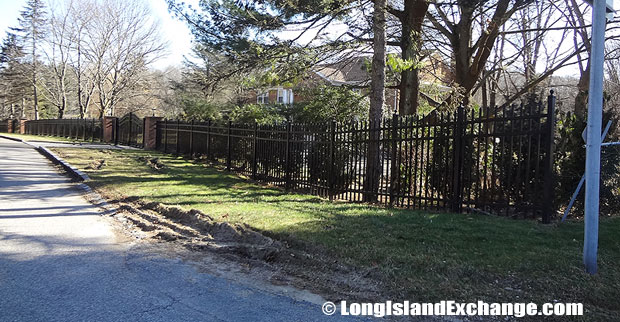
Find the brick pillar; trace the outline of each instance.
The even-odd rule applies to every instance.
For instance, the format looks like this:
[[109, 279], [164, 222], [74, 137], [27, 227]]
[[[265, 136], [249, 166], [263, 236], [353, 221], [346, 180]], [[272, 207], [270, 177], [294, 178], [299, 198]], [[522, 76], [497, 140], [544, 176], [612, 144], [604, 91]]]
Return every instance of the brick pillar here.
[[103, 141], [107, 143], [111, 143], [115, 141], [116, 135], [116, 123], [118, 122], [118, 118], [109, 116], [104, 116], [103, 121]]
[[19, 134], [26, 134], [26, 119], [21, 119], [18, 121], [19, 125]]
[[162, 120], [162, 117], [145, 117], [144, 124], [144, 149], [148, 150], [152, 150], [156, 149], [157, 145], [157, 122]]
[[15, 133], [14, 125], [15, 123], [13, 119], [10, 119], [6, 121], [8, 122], [7, 126], [7, 133]]

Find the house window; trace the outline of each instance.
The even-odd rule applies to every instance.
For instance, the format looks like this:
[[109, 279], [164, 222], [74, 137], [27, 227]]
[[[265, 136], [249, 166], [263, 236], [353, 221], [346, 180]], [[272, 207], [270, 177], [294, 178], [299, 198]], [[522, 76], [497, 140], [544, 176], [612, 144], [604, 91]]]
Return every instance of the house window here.
[[294, 97], [293, 93], [291, 89], [285, 89], [279, 88], [277, 91], [277, 102], [280, 104], [292, 104], [294, 101]]
[[269, 102], [269, 93], [267, 92], [263, 92], [265, 93], [259, 93], [261, 94], [257, 95], [257, 104], [268, 104]]

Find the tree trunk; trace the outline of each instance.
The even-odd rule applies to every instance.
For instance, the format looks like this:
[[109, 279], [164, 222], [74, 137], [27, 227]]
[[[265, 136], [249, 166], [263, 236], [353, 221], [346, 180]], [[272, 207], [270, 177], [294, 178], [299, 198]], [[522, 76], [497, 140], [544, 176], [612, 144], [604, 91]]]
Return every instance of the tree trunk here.
[[67, 101], [66, 95], [63, 90], [63, 93], [61, 99], [61, 105], [59, 109], [59, 114], [58, 112], [59, 119], [62, 119], [64, 115], [65, 109], [66, 111]]
[[588, 93], [590, 81], [590, 59], [588, 58], [585, 70], [581, 73], [579, 81], [577, 87], [578, 92], [575, 98], [574, 107], [574, 113], [579, 120], [585, 122], [586, 118], [586, 114], [588, 101]]
[[460, 88], [463, 99], [459, 102], [457, 97], [451, 96], [446, 103], [449, 105], [459, 105], [468, 106], [471, 94], [485, 66], [490, 55], [499, 33], [499, 27], [505, 22], [510, 0], [499, 0], [495, 6], [495, 11], [492, 18], [488, 22], [488, 26], [476, 42], [477, 46], [475, 52], [471, 50], [472, 40], [472, 25], [475, 20], [474, 13], [475, 7], [467, 4], [467, 1], [459, 5], [461, 13], [459, 22], [456, 26], [456, 31], [450, 34], [450, 41], [454, 56], [455, 81]]
[[[419, 52], [421, 45], [421, 34], [423, 21], [429, 6], [427, 0], [406, 0], [404, 4], [404, 10], [399, 18], [402, 26], [401, 46], [402, 56], [403, 60], [412, 60], [418, 63], [420, 55]], [[419, 103], [419, 73], [417, 67], [401, 72], [399, 112], [402, 115], [412, 115], [416, 113]]]
[[22, 96], [21, 111], [20, 119], [24, 119], [26, 118], [25, 109], [25, 98], [23, 97]]
[[373, 55], [371, 75], [370, 107], [369, 114], [369, 123], [371, 128], [369, 139], [366, 162], [366, 177], [364, 183], [364, 201], [369, 202], [373, 202], [377, 201], [377, 195], [381, 171], [380, 166], [380, 153], [379, 148], [380, 128], [385, 98], [385, 85], [386, 45], [386, 10], [387, 0], [375, 0], [374, 4], [373, 23]]

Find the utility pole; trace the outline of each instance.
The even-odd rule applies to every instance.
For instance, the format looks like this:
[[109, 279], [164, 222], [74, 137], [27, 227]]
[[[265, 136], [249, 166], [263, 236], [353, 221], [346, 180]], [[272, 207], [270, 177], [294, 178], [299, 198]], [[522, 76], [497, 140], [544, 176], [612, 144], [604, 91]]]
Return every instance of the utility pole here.
[[592, 43], [590, 57], [591, 67], [588, 106], [585, 176], [586, 180], [585, 195], [585, 212], [584, 245], [583, 259], [586, 271], [590, 274], [597, 274], [597, 257], [599, 222], [599, 204], [600, 170], [601, 132], [603, 98], [604, 46], [606, 23], [606, 16], [607, 0], [593, 0], [592, 5]]

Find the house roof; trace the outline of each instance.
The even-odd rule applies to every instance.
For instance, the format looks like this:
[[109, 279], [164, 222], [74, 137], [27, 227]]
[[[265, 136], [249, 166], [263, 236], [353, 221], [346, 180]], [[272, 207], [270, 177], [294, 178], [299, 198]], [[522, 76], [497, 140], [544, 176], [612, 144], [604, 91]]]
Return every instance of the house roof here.
[[[365, 55], [358, 55], [344, 58], [337, 61], [316, 66], [313, 70], [314, 73], [324, 80], [335, 86], [349, 85], [354, 86], [365, 86], [370, 84], [370, 76], [369, 67], [373, 56]], [[442, 69], [445, 65], [442, 61], [441, 57], [432, 55], [432, 52], [423, 57], [423, 61], [429, 61], [428, 66], [422, 68], [421, 83], [426, 84], [434, 83], [437, 77], [442, 77], [445, 73]]]
[[365, 62], [370, 60], [370, 57], [362, 56], [358, 56], [356, 57], [352, 57], [333, 63], [325, 64], [317, 66], [313, 71], [319, 76], [325, 80], [336, 86], [345, 85], [359, 85], [369, 81], [369, 74], [366, 68], [367, 64]]

